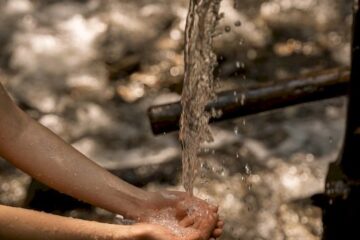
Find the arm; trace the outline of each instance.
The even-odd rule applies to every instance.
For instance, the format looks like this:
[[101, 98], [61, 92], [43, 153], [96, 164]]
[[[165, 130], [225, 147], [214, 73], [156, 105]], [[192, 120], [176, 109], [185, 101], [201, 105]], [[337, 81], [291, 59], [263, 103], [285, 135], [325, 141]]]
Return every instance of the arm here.
[[[0, 84], [0, 155], [17, 167], [40, 181], [57, 190], [78, 199], [138, 221], [156, 223], [160, 213], [160, 209], [169, 211], [162, 211], [165, 220], [170, 217], [176, 218], [180, 227], [194, 228], [201, 231], [202, 239], [206, 239], [212, 234], [215, 238], [222, 233], [222, 221], [218, 221], [217, 208], [210, 205], [199, 199], [182, 192], [174, 192], [150, 193], [129, 184], [108, 172], [79, 152], [49, 130], [32, 119], [17, 107]], [[197, 211], [191, 211], [196, 206]]]
[[15, 240], [67, 240], [202, 240], [199, 231], [183, 231], [180, 235], [176, 235], [171, 231], [163, 226], [152, 224], [120, 225], [107, 224], [65, 217], [18, 208], [3, 206], [0, 205], [0, 239]]
[[107, 224], [64, 217], [18, 208], [3, 206], [0, 205], [0, 239], [15, 240], [47, 240], [45, 239], [60, 240], [66, 239], [69, 240], [88, 240], [92, 239], [105, 240], [115, 239], [120, 240], [143, 239], [146, 234], [146, 228], [140, 226], [124, 226]]
[[29, 174], [38, 180], [59, 191], [67, 194], [73, 197], [103, 208], [113, 212], [119, 213], [127, 217], [134, 219], [147, 201], [150, 196], [148, 193], [125, 182], [118, 178], [88, 159], [46, 128], [39, 124], [28, 116], [13, 103], [0, 83], [0, 155], [25, 172]]

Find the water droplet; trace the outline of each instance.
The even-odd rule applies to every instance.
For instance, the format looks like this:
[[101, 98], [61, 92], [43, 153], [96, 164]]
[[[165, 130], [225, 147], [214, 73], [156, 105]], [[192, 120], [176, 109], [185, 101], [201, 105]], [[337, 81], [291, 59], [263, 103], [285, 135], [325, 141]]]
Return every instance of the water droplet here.
[[245, 94], [241, 94], [241, 105], [245, 105], [246, 95]]
[[251, 170], [248, 164], [246, 164], [245, 167], [245, 171], [247, 175], [251, 175]]
[[230, 32], [231, 31], [231, 27], [229, 26], [225, 26], [225, 32]]
[[236, 90], [235, 92], [234, 90], [233, 94], [235, 98], [235, 102], [239, 102], [239, 98], [238, 98]]
[[237, 61], [236, 63], [236, 67], [239, 68], [245, 68], [245, 64], [242, 62]]
[[212, 38], [215, 38], [220, 36], [224, 33], [220, 31], [217, 31], [212, 34]]
[[211, 108], [211, 117], [214, 118], [220, 118], [221, 117], [223, 113], [222, 110], [216, 110], [215, 108]]
[[239, 128], [236, 126], [234, 129], [234, 134], [237, 135], [239, 134]]
[[238, 3], [237, 0], [234, 0], [233, 8], [236, 9], [238, 9], [239, 5], [238, 7]]
[[234, 23], [234, 24], [236, 27], [240, 27], [241, 25], [241, 21], [239, 20]]

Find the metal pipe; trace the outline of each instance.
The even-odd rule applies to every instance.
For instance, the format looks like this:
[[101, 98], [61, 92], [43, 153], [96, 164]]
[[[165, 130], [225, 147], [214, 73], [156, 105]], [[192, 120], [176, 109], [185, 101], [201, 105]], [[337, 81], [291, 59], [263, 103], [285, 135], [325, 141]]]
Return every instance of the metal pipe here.
[[[338, 68], [310, 74], [297, 78], [286, 81], [274, 82], [265, 85], [261, 85], [247, 90], [234, 90], [222, 92], [218, 94], [216, 100], [210, 103], [206, 109], [209, 112], [221, 112], [221, 115], [210, 119], [210, 122], [216, 122], [224, 120], [258, 113], [308, 102], [326, 99], [343, 95], [347, 93], [348, 83], [350, 75], [348, 68]], [[150, 107], [148, 113], [153, 133], [160, 134], [174, 131], [179, 129], [179, 121], [181, 113], [181, 106], [180, 102], [172, 103]]]
[[359, 152], [360, 143], [360, 67], [360, 1], [356, 0], [354, 4], [353, 31], [352, 40], [352, 59], [350, 79], [348, 97], [349, 95], [346, 131], [343, 148], [337, 161], [330, 164], [326, 180], [324, 196], [319, 195], [321, 199], [325, 200], [320, 205], [323, 210], [323, 240], [354, 239], [354, 236], [359, 236], [360, 197], [360, 150]]
[[340, 163], [343, 170], [345, 174], [348, 178], [360, 181], [360, 153], [357, 149], [360, 145], [360, 110], [359, 112], [360, 104], [360, 9], [359, 11], [360, 5], [359, 1], [355, 1], [354, 10], [353, 30], [352, 49], [352, 61], [349, 91], [349, 100], [347, 116], [347, 122], [345, 138], [343, 150]]

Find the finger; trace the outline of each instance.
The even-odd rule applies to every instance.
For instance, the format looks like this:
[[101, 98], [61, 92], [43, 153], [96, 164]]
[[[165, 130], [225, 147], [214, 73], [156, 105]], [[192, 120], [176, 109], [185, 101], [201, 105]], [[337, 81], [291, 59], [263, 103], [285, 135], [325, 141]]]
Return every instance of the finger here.
[[213, 231], [212, 236], [213, 237], [217, 238], [220, 237], [222, 234], [223, 230], [219, 228], [217, 228]]
[[195, 233], [193, 234], [192, 235], [192, 236], [188, 238], [185, 239], [196, 240], [203, 240], [203, 238], [201, 234], [199, 233]]
[[176, 218], [179, 220], [184, 218], [188, 215], [188, 211], [186, 210], [188, 210], [187, 206], [185, 206], [181, 201], [178, 205], [177, 203], [176, 210]]
[[215, 227], [215, 222], [217, 221], [212, 221], [212, 220], [208, 218], [206, 219], [197, 219], [193, 225], [193, 228], [200, 230], [208, 229], [208, 230], [210, 234], [210, 229], [214, 229]]
[[217, 205], [214, 205], [210, 204], [210, 209], [215, 212], [217, 212], [219, 208]]
[[219, 215], [216, 213], [214, 213], [210, 216], [212, 216], [212, 218], [214, 226], [216, 225], [219, 219]]
[[188, 227], [194, 224], [194, 218], [189, 216], [186, 217], [182, 220], [180, 221], [179, 225], [183, 227]]
[[200, 220], [196, 221], [193, 225], [193, 227], [196, 229], [202, 230], [200, 228], [201, 224], [202, 226], [202, 221]]
[[176, 218], [179, 220], [184, 219], [187, 215], [187, 211], [183, 209], [177, 209], [176, 214]]
[[217, 227], [220, 228], [222, 228], [224, 225], [224, 221], [220, 220], [217, 222]]

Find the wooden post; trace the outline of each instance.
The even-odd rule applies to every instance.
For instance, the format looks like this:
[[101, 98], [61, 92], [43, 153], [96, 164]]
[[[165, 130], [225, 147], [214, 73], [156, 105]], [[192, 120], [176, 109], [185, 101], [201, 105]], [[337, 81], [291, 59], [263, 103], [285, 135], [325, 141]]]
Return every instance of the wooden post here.
[[324, 229], [323, 240], [360, 239], [360, 13], [359, 9], [360, 7], [359, 0], [355, 0], [354, 7], [353, 33], [352, 52], [352, 61], [350, 79], [349, 100], [348, 104], [347, 123], [343, 149], [338, 161], [330, 165], [325, 188], [326, 189], [321, 206], [323, 210], [323, 219]]

